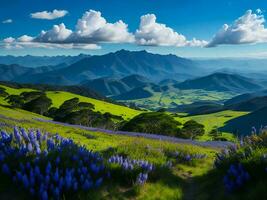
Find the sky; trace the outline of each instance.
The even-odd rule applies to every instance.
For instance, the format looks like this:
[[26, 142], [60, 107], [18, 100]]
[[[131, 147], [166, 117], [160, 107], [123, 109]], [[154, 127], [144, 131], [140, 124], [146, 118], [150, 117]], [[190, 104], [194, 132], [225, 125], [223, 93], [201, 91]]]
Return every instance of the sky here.
[[267, 29], [265, 19], [267, 15], [267, 2], [262, 0], [138, 0], [24, 0], [0, 0], [0, 55], [74, 55], [82, 53], [89, 54], [104, 54], [122, 49], [133, 50], [146, 50], [150, 52], [164, 54], [174, 54], [185, 57], [267, 57]]

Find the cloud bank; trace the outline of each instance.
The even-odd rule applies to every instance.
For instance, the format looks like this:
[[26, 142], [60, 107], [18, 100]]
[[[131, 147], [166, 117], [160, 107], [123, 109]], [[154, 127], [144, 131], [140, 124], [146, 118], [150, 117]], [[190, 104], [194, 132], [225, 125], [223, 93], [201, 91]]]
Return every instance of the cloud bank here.
[[31, 18], [38, 19], [42, 19], [51, 20], [63, 17], [68, 14], [68, 11], [64, 10], [60, 10], [54, 9], [56, 10], [51, 11], [53, 12], [45, 11], [33, 13], [30, 14]]
[[[157, 17], [153, 14], [148, 14], [141, 16], [139, 26], [137, 30], [133, 32], [130, 32], [127, 24], [120, 20], [113, 23], [107, 21], [99, 11], [91, 10], [85, 12], [81, 18], [77, 20], [76, 27], [72, 30], [70, 29], [63, 23], [54, 26], [49, 30], [44, 30], [35, 36], [24, 35], [18, 38], [9, 37], [3, 40], [0, 45], [1, 47], [12, 48], [38, 47], [47, 48], [66, 48], [97, 49], [101, 48], [101, 43], [130, 43], [142, 46], [161, 46], [184, 47], [215, 47], [221, 45], [231, 45], [246, 44], [267, 43], [267, 30], [264, 25], [265, 21], [262, 10], [258, 9], [254, 13], [250, 10], [246, 11], [244, 15], [235, 20], [231, 25], [225, 24], [221, 27], [209, 42], [194, 38], [189, 40], [182, 34], [177, 32], [166, 24], [157, 22]], [[69, 12], [62, 10], [55, 10], [52, 12], [45, 11], [31, 14], [32, 18], [45, 19], [53, 19], [64, 16]]]
[[244, 15], [240, 17], [236, 20], [231, 25], [225, 24], [222, 27], [215, 35], [212, 40], [208, 43], [207, 47], [215, 47], [219, 45], [228, 44], [234, 45], [241, 44], [248, 44], [263, 43], [267, 42], [267, 30], [264, 25], [265, 21], [264, 17], [265, 16], [261, 15], [261, 10], [258, 9], [256, 12], [257, 14], [253, 13], [252, 10], [248, 10]]

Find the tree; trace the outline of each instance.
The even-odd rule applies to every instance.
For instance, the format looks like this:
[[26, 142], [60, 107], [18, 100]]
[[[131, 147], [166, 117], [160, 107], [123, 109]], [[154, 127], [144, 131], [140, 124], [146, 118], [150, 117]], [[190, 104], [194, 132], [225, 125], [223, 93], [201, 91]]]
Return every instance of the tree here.
[[5, 88], [0, 87], [0, 97], [6, 97], [10, 94], [7, 93]]
[[28, 102], [33, 100], [43, 95], [45, 95], [45, 93], [38, 91], [32, 91], [30, 92], [23, 92], [19, 95], [25, 100], [23, 101]]
[[46, 112], [47, 112], [49, 108], [52, 104], [51, 98], [50, 100], [46, 95], [43, 95], [39, 96], [39, 97], [28, 102], [23, 105], [23, 109], [40, 114], [42, 115]]
[[95, 108], [94, 104], [86, 102], [80, 102], [78, 105], [79, 109], [89, 109], [93, 110]]
[[72, 112], [76, 111], [78, 109], [79, 99], [77, 98], [73, 98], [68, 100], [67, 100], [63, 102], [63, 103], [56, 112], [57, 113], [53, 113], [55, 114], [54, 120], [56, 121], [59, 121], [64, 122], [64, 118], [69, 114]]
[[18, 108], [22, 108], [24, 104], [24, 101], [22, 97], [18, 95], [9, 95], [6, 99], [9, 104], [13, 107]]
[[53, 118], [55, 117], [58, 110], [58, 108], [54, 107], [53, 107], [49, 108], [49, 110], [45, 113], [43, 114], [46, 116]]
[[183, 127], [178, 134], [179, 137], [194, 139], [198, 136], [204, 135], [205, 131], [204, 129], [204, 125], [201, 124], [193, 120], [188, 120], [190, 121], [185, 122], [183, 126]]
[[121, 130], [128, 131], [137, 132], [150, 133], [161, 134], [165, 135], [176, 136], [179, 129], [178, 126], [181, 125], [181, 124], [168, 114], [163, 112], [149, 112], [147, 113], [143, 113], [135, 117], [134, 118], [127, 122], [122, 126]]

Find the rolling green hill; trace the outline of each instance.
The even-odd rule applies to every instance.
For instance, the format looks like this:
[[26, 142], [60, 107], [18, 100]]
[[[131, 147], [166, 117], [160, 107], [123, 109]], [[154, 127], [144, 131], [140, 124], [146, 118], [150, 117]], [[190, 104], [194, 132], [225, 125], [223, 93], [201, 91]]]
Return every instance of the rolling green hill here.
[[[76, 97], [80, 99], [80, 101], [85, 102], [91, 103], [95, 106], [95, 110], [100, 112], [102, 113], [109, 112], [115, 115], [117, 115], [121, 116], [125, 119], [128, 119], [133, 117], [137, 115], [142, 112], [120, 105], [114, 104], [107, 102], [75, 94], [69, 92], [61, 91], [47, 91], [46, 93], [48, 97], [52, 100], [52, 106], [57, 107], [58, 107], [65, 101]], [[18, 89], [9, 87], [2, 85], [0, 85], [0, 87], [5, 88], [7, 93], [11, 95], [12, 94], [18, 95], [19, 94], [23, 92], [33, 91], [33, 89], [26, 88], [22, 88]], [[6, 105], [7, 105], [7, 103], [2, 96], [1, 98], [0, 96], [0, 103]]]
[[[202, 140], [209, 140], [212, 138], [209, 136], [209, 132], [213, 129], [215, 128], [219, 128], [219, 129], [223, 127], [227, 124], [227, 122], [236, 118], [243, 116], [245, 117], [248, 113], [248, 112], [225, 110], [227, 111], [223, 111], [209, 114], [201, 115], [199, 115], [183, 117], [176, 117], [176, 120], [183, 123], [188, 120], [192, 119], [204, 125], [205, 127], [205, 134], [199, 138], [197, 139]], [[230, 130], [223, 130], [223, 133], [222, 133], [224, 137], [230, 140], [232, 140], [234, 139], [232, 134]]]

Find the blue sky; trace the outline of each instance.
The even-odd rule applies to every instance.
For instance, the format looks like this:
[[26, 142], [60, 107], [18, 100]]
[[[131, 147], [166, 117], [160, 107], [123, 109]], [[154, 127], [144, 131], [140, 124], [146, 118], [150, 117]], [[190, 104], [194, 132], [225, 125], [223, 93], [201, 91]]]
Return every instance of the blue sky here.
[[[0, 46], [0, 55], [8, 54], [19, 55], [31, 54], [36, 55], [47, 55], [68, 54], [73, 55], [81, 53], [94, 54], [101, 54], [121, 49], [138, 50], [145, 49], [152, 52], [166, 54], [170, 53], [188, 57], [229, 57], [264, 56], [267, 51], [267, 31], [265, 27], [265, 22], [261, 21], [267, 14], [267, 3], [263, 0], [234, 0], [230, 1], [208, 0], [119, 0], [50, 0], [1, 0], [0, 13], [0, 41], [6, 40]], [[90, 32], [90, 23], [88, 30], [81, 27], [77, 28], [77, 20], [88, 21], [92, 13], [86, 17], [82, 18], [86, 11], [94, 10], [94, 14], [101, 13], [101, 18], [97, 19], [95, 23], [104, 18], [107, 23]], [[41, 30], [50, 31], [54, 25], [63, 24], [65, 25], [56, 28], [63, 29], [64, 39], [53, 31], [49, 34], [40, 36]], [[148, 14], [152, 14], [143, 19], [149, 22], [156, 17], [156, 22], [149, 26], [140, 27], [140, 17]], [[23, 35], [32, 36], [27, 40], [27, 44], [18, 39]], [[229, 24], [223, 34], [217, 34], [224, 24]], [[244, 20], [231, 27], [235, 20], [243, 16]], [[66, 12], [63, 14], [52, 13], [54, 9]], [[31, 14], [44, 11], [48, 13], [40, 13], [32, 18]], [[120, 20], [124, 21], [118, 27], [115, 23]], [[55, 19], [45, 19], [48, 15]], [[241, 29], [236, 33], [236, 28]], [[207, 43], [210, 47], [206, 49]], [[197, 42], [193, 42], [194, 37]], [[13, 38], [8, 40], [5, 38]]]

